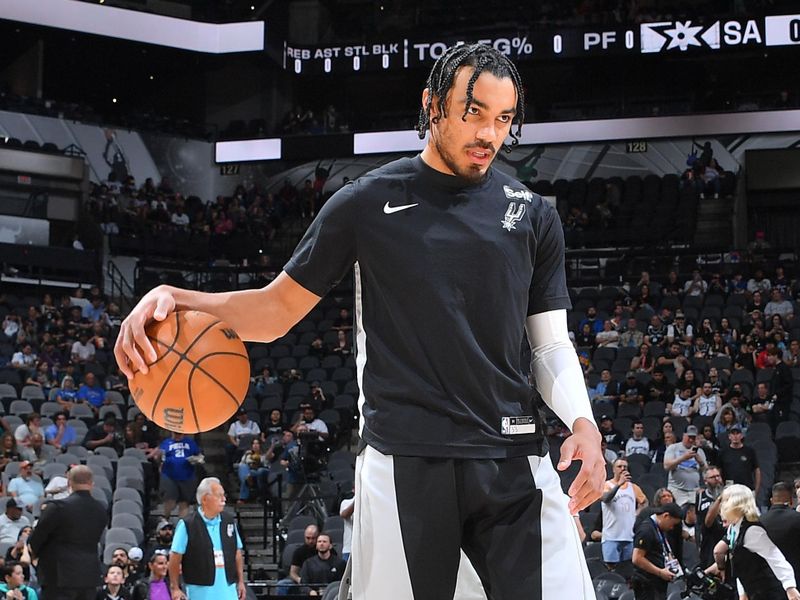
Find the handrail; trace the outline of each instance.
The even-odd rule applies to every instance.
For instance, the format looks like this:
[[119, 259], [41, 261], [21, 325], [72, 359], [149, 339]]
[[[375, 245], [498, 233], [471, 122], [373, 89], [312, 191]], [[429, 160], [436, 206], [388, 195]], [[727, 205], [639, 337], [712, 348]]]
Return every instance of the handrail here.
[[135, 306], [133, 301], [136, 295], [134, 290], [115, 263], [109, 259], [106, 272], [109, 279], [110, 287], [110, 299], [119, 305], [122, 314], [126, 314]]

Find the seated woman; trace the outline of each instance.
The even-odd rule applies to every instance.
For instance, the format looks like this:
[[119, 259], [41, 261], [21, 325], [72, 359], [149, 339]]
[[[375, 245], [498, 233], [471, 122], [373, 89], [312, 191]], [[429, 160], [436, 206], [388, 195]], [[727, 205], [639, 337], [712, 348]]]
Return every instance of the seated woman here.
[[267, 478], [269, 471], [267, 456], [266, 453], [263, 453], [260, 439], [254, 437], [250, 449], [245, 452], [238, 466], [238, 472], [241, 484], [238, 503], [243, 503], [249, 499], [251, 486], [255, 487], [260, 494], [264, 494], [268, 491]]

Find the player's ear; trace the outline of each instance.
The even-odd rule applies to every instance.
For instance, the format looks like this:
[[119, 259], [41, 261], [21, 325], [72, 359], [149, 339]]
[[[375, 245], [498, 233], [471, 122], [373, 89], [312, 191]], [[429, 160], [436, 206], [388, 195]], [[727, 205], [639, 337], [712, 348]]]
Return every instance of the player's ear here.
[[422, 95], [422, 111], [426, 110], [430, 101], [429, 115], [430, 123], [434, 123], [438, 121], [439, 111], [438, 99], [429, 88], [424, 88]]

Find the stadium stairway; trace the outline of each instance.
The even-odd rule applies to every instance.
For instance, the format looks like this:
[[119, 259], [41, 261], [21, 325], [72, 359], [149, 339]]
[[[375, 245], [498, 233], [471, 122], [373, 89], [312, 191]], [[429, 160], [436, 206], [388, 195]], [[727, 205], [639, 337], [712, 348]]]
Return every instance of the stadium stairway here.
[[732, 246], [733, 240], [733, 226], [732, 222], [733, 206], [733, 198], [727, 197], [714, 198], [707, 195], [705, 199], [699, 199], [697, 207], [697, 220], [694, 241], [697, 246], [704, 247], [727, 248]]

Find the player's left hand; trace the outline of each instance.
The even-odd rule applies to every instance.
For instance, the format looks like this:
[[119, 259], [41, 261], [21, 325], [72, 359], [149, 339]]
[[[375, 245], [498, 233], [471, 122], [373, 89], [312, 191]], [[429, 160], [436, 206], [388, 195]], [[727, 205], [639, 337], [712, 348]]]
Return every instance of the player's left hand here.
[[595, 424], [584, 418], [578, 418], [573, 425], [573, 434], [566, 439], [561, 447], [560, 459], [557, 467], [559, 471], [565, 471], [574, 460], [582, 460], [582, 465], [580, 471], [568, 490], [570, 498], [569, 507], [570, 513], [574, 515], [601, 498], [606, 475], [605, 462], [601, 449], [601, 436]]
[[246, 596], [246, 587], [244, 582], [240, 581], [239, 581], [237, 585], [237, 592], [238, 600], [245, 600]]

